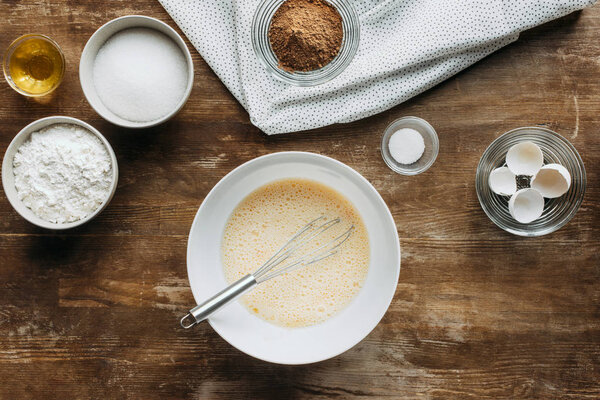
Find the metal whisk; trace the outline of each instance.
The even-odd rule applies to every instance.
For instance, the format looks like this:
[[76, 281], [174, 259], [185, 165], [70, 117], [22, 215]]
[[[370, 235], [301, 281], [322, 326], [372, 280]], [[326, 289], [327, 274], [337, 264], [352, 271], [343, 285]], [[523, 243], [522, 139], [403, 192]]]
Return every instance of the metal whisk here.
[[[261, 283], [286, 273], [320, 261], [337, 253], [337, 249], [351, 236], [354, 230], [354, 224], [343, 233], [322, 245], [307, 250], [306, 247], [324, 233], [341, 222], [340, 218], [328, 220], [324, 215], [310, 222], [302, 228], [266, 262], [255, 272], [247, 275], [229, 286], [206, 301], [190, 310], [180, 321], [182, 327], [186, 329], [190, 328], [196, 324], [203, 321], [216, 311], [225, 305]], [[190, 323], [185, 322], [189, 319]]]

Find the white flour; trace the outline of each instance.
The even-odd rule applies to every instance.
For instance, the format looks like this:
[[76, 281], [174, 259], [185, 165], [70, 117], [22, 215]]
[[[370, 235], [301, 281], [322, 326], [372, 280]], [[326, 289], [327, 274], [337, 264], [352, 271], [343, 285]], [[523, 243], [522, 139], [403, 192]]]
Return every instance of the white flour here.
[[20, 146], [13, 160], [15, 187], [21, 201], [38, 216], [47, 221], [55, 223], [73, 222], [84, 218], [99, 208], [109, 194], [112, 181], [112, 168], [110, 156], [105, 146], [95, 135], [84, 128], [73, 124], [54, 124], [31, 134], [30, 138]]

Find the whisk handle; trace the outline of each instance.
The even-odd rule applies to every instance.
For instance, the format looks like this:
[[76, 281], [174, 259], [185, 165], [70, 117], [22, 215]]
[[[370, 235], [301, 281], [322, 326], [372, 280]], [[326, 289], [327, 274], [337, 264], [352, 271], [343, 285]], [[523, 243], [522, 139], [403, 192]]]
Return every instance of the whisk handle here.
[[[190, 310], [180, 321], [181, 326], [186, 329], [190, 328], [196, 324], [203, 321], [216, 311], [233, 300], [237, 298], [258, 284], [253, 274], [249, 274], [229, 286], [209, 299]], [[191, 318], [191, 322], [186, 324], [186, 321]]]

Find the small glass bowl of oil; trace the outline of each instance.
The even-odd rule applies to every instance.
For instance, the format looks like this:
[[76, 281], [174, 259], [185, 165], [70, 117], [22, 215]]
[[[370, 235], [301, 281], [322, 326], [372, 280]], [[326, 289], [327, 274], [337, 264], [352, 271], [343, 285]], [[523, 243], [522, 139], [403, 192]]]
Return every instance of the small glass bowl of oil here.
[[39, 34], [28, 34], [18, 38], [11, 43], [5, 54], [3, 62], [3, 70], [6, 80], [14, 90], [26, 96], [35, 97], [48, 94], [58, 87], [62, 81], [65, 69], [65, 59], [62, 51], [56, 42], [47, 36]]

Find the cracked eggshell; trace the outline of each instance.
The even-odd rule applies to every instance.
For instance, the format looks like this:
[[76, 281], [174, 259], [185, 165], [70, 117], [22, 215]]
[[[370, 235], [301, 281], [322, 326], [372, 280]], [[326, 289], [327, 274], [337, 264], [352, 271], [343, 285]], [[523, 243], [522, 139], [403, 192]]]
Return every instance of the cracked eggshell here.
[[488, 183], [491, 190], [496, 194], [501, 195], [510, 196], [514, 194], [517, 190], [516, 176], [506, 167], [500, 167], [493, 170], [490, 174]]
[[525, 141], [512, 146], [507, 153], [506, 158], [507, 167], [516, 175], [524, 175], [533, 176], [540, 170], [543, 164], [543, 154], [539, 146], [534, 143], [529, 141]]
[[531, 188], [538, 190], [544, 198], [556, 198], [562, 196], [569, 190], [571, 183], [571, 176], [568, 170], [564, 166], [557, 164], [547, 164], [541, 168], [541, 169], [531, 181]]
[[542, 215], [544, 206], [544, 199], [540, 192], [531, 188], [526, 188], [517, 191], [511, 198], [509, 202], [509, 212], [514, 219], [521, 223], [530, 223], [537, 219]]

